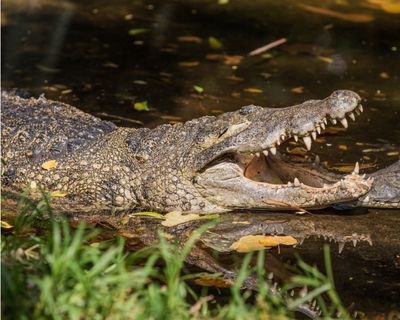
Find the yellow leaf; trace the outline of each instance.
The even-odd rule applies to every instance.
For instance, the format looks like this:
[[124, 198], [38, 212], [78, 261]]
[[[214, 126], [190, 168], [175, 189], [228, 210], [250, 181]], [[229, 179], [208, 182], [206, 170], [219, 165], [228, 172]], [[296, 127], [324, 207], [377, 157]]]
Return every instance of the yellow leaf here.
[[318, 59], [324, 62], [328, 63], [332, 63], [333, 61], [333, 59], [329, 57], [321, 56], [317, 56]]
[[159, 219], [165, 219], [165, 217], [159, 213], [155, 212], [137, 212], [129, 214], [130, 217], [139, 216], [148, 216], [153, 217]]
[[232, 249], [238, 252], [244, 253], [253, 251], [262, 250], [268, 247], [276, 246], [281, 245], [293, 245], [297, 244], [297, 240], [291, 236], [275, 236], [253, 235], [249, 235], [247, 236], [241, 237], [238, 241], [234, 242], [230, 247]]
[[302, 86], [298, 86], [300, 87], [295, 87], [291, 89], [291, 92], [296, 93], [303, 93], [304, 91], [304, 87]]
[[378, 75], [383, 79], [389, 79], [390, 77], [388, 73], [386, 72], [382, 72]]
[[42, 164], [42, 168], [46, 170], [50, 170], [56, 167], [57, 167], [58, 163], [56, 160], [49, 160]]
[[196, 36], [190, 35], [186, 35], [184, 36], [180, 36], [176, 39], [180, 42], [186, 42], [197, 43], [201, 43], [202, 41], [202, 39]]
[[67, 192], [63, 192], [59, 190], [57, 190], [50, 193], [51, 198], [52, 197], [65, 197], [67, 194]]
[[14, 227], [7, 222], [2, 220], [1, 223], [1, 228], [6, 229], [10, 229]]

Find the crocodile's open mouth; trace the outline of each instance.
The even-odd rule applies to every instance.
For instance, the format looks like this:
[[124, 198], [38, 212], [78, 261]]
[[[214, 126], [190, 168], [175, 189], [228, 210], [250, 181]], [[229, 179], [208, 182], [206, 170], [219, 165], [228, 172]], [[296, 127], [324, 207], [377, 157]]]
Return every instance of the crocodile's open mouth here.
[[284, 146], [291, 138], [298, 142], [301, 138], [307, 150], [311, 150], [312, 143], [324, 130], [329, 121], [334, 125], [340, 122], [345, 128], [349, 127], [347, 117], [354, 121], [356, 116], [364, 110], [358, 101], [345, 110], [339, 108], [336, 113], [326, 113], [322, 116], [309, 119], [289, 131], [275, 132], [277, 139], [266, 147], [261, 144], [258, 150], [229, 152], [216, 159], [196, 178], [196, 182], [204, 195], [214, 202], [222, 203], [226, 206], [250, 208], [274, 208], [281, 207], [286, 209], [303, 208], [322, 208], [334, 203], [344, 202], [356, 199], [367, 192], [371, 188], [372, 178], [366, 179], [365, 175], [359, 175], [359, 167], [357, 162], [352, 173], [341, 177], [330, 173], [320, 166], [313, 163], [292, 161], [289, 157], [283, 156], [276, 150], [280, 146]]

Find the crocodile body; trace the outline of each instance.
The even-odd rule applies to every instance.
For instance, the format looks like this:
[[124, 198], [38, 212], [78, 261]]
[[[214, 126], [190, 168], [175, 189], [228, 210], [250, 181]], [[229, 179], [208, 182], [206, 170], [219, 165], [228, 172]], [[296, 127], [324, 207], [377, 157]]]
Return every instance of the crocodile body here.
[[[3, 186], [12, 190], [24, 190], [28, 185], [39, 194], [43, 190], [59, 196], [53, 198], [53, 203], [61, 209], [87, 212], [98, 209], [123, 210], [152, 210], [166, 212], [175, 210], [208, 213], [252, 208], [263, 209], [323, 208], [334, 204], [351, 203], [364, 206], [399, 207], [399, 162], [388, 170], [376, 173], [376, 182], [355, 172], [342, 177], [322, 174], [312, 175], [311, 181], [305, 173], [303, 178], [273, 170], [273, 162], [280, 162], [276, 148], [291, 138], [302, 138], [309, 150], [313, 136], [323, 130], [328, 119], [334, 123], [338, 121], [347, 127], [346, 116], [354, 117], [354, 112], [362, 111], [359, 96], [352, 91], [336, 91], [325, 100], [311, 100], [295, 106], [281, 109], [273, 109], [250, 106], [215, 117], [204, 117], [176, 125], [162, 125], [152, 130], [148, 129], [120, 128], [109, 122], [101, 120], [64, 103], [48, 100], [44, 97], [27, 99], [6, 92], [2, 92], [2, 157], [5, 162], [2, 178]], [[257, 171], [262, 176], [252, 173]]]

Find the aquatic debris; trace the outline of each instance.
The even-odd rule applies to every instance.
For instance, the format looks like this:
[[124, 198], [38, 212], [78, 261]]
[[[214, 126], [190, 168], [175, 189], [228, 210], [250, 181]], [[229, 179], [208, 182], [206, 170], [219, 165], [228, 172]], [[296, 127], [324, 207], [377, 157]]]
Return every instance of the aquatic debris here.
[[245, 88], [244, 91], [246, 92], [260, 94], [258, 93], [263, 93], [263, 90], [262, 90], [258, 88]]
[[177, 211], [173, 211], [168, 213], [164, 216], [165, 220], [161, 222], [162, 225], [168, 227], [172, 227], [186, 222], [205, 219], [212, 219], [219, 218], [218, 214], [205, 215], [201, 215], [192, 213], [184, 214], [181, 212]]
[[382, 10], [388, 13], [391, 13], [396, 14], [400, 13], [400, 2], [397, 0], [366, 0], [371, 4], [379, 6]]
[[147, 101], [144, 101], [140, 102], [135, 102], [133, 105], [135, 110], [140, 111], [149, 111], [149, 109]]
[[290, 89], [291, 92], [294, 93], [303, 93], [304, 91], [304, 87], [302, 86], [298, 86], [300, 87], [295, 87]]
[[372, 15], [366, 14], [357, 14], [345, 13], [339, 12], [325, 8], [317, 7], [310, 5], [305, 4], [303, 3], [299, 3], [298, 6], [304, 10], [313, 13], [326, 16], [335, 18], [346, 21], [358, 23], [367, 23], [372, 21], [375, 19]]
[[231, 55], [233, 56], [221, 54], [207, 54], [206, 57], [207, 60], [214, 61], [222, 61], [224, 64], [229, 65], [236, 65], [240, 64], [244, 57], [239, 55]]
[[181, 61], [183, 62], [179, 62], [178, 65], [181, 67], [195, 67], [199, 65], [199, 62], [197, 61]]
[[333, 61], [333, 59], [329, 57], [323, 56], [317, 56], [317, 60], [318, 59], [321, 61], [328, 63], [332, 63]]
[[165, 219], [164, 215], [161, 214], [156, 212], [149, 211], [147, 212], [135, 212], [128, 215], [129, 217], [140, 216], [147, 216], [159, 219]]
[[58, 163], [56, 160], [51, 160], [44, 162], [41, 166], [42, 168], [46, 170], [50, 170], [57, 167]]
[[194, 91], [200, 94], [204, 92], [204, 88], [200, 86], [196, 85], [193, 85], [193, 89], [196, 90]]
[[134, 36], [146, 33], [150, 30], [143, 28], [138, 28], [136, 29], [130, 29], [128, 32], [129, 35]]
[[230, 249], [234, 250], [238, 252], [242, 253], [261, 250], [265, 249], [269, 247], [273, 247], [281, 245], [285, 245], [292, 246], [297, 244], [298, 242], [294, 237], [290, 236], [279, 236], [251, 235], [247, 235], [249, 236], [244, 236], [230, 246]]
[[202, 39], [199, 37], [191, 35], [187, 35], [183, 36], [180, 36], [176, 39], [180, 42], [196, 43], [198, 44], [202, 43]]
[[208, 39], [209, 46], [213, 49], [222, 49], [223, 47], [223, 45], [221, 41], [216, 38], [212, 36], [211, 35]]
[[286, 42], [287, 42], [287, 40], [286, 38], [282, 38], [275, 41], [269, 43], [252, 51], [247, 55], [252, 56], [253, 56], [261, 54], [269, 50]]

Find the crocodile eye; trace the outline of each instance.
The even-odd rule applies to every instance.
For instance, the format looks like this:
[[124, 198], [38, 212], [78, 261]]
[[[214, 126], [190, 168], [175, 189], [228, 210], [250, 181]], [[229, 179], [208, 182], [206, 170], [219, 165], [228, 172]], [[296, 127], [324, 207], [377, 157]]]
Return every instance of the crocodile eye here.
[[257, 111], [261, 109], [263, 109], [263, 108], [258, 106], [252, 105], [247, 105], [249, 106], [245, 106], [240, 109], [239, 112], [240, 115], [247, 115], [252, 113], [253, 112]]
[[223, 137], [224, 138], [232, 136], [236, 134], [238, 134], [250, 126], [251, 122], [246, 120], [246, 121], [240, 123], [234, 124], [232, 124], [225, 128], [221, 131], [218, 137], [219, 138]]

